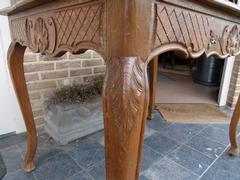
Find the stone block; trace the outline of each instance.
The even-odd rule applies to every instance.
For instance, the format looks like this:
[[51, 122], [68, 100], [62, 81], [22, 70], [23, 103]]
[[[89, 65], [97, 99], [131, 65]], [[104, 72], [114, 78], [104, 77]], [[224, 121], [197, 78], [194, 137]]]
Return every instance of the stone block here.
[[29, 96], [32, 102], [33, 99], [34, 100], [40, 100], [41, 99], [41, 95], [40, 92], [32, 92], [28, 94], [30, 95]]
[[54, 63], [31, 63], [33, 64], [26, 63], [28, 64], [24, 64], [24, 71], [25, 73], [34, 72], [47, 71], [54, 70]]
[[102, 67], [98, 67], [94, 68], [94, 73], [105, 73], [106, 69], [106, 67], [104, 66], [100, 66]]
[[75, 61], [68, 61], [60, 62], [56, 62], [56, 69], [61, 69], [76, 68], [80, 68], [81, 66], [81, 61], [79, 60]]
[[92, 69], [90, 68], [86, 69], [84, 69], [72, 70], [70, 72], [70, 76], [79, 76], [92, 74]]
[[36, 90], [38, 91], [44, 89], [56, 88], [56, 81], [45, 81], [41, 82], [37, 82], [29, 83], [28, 84], [27, 86], [29, 91], [33, 91]]
[[100, 59], [91, 59], [89, 60], [84, 60], [82, 61], [82, 65], [83, 67], [96, 66], [103, 65], [103, 61]]
[[42, 80], [47, 80], [51, 79], [55, 80], [59, 78], [69, 77], [68, 76], [68, 71], [66, 70], [62, 71], [45, 72], [41, 73], [41, 76]]
[[24, 63], [32, 62], [36, 62], [37, 60], [37, 54], [31, 53], [25, 53], [24, 56]]
[[38, 73], [26, 73], [25, 76], [26, 82], [35, 81], [39, 80], [39, 78]]
[[69, 142], [79, 138], [93, 133], [103, 129], [103, 124], [102, 101], [102, 97], [98, 97], [90, 101], [79, 104], [66, 104], [48, 105], [45, 111], [44, 115], [45, 125], [45, 129], [53, 138], [57, 142], [62, 145], [66, 144]]

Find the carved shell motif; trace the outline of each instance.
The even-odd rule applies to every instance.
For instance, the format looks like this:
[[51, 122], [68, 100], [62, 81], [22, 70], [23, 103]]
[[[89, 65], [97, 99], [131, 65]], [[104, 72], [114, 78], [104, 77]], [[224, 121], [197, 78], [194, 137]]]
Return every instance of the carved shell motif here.
[[45, 54], [50, 54], [54, 52], [56, 41], [56, 31], [54, 22], [52, 18], [49, 18], [46, 20], [40, 17], [37, 18], [33, 20], [29, 19], [26, 20], [26, 29], [29, 46], [30, 49], [34, 52], [39, 52]]
[[34, 44], [36, 45], [37, 51], [43, 52], [47, 50], [49, 46], [49, 34], [47, 29], [45, 23], [42, 18], [38, 18], [36, 21], [34, 28]]

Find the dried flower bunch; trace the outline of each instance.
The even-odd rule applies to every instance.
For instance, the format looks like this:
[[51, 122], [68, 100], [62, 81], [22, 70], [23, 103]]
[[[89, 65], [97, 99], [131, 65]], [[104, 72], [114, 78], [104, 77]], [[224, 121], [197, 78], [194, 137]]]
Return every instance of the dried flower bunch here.
[[103, 77], [95, 77], [92, 82], [88, 83], [89, 84], [79, 85], [75, 84], [70, 86], [66, 86], [60, 89], [56, 90], [52, 96], [51, 96], [47, 102], [47, 104], [55, 104], [64, 103], [69, 104], [82, 103], [92, 99], [101, 94], [102, 90], [103, 81]]

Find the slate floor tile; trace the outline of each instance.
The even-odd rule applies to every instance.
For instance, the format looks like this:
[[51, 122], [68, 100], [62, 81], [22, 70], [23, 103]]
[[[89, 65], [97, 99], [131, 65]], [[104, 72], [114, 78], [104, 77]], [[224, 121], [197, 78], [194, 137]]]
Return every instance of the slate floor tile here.
[[16, 171], [22, 168], [23, 158], [20, 148], [17, 146], [10, 146], [10, 147], [3, 149], [1, 149], [0, 153], [1, 153], [3, 160], [5, 163], [8, 174], [9, 173]]
[[[38, 143], [36, 157], [35, 156], [36, 164], [42, 163], [40, 162], [46, 160], [49, 158], [58, 153], [63, 151], [56, 143], [56, 142], [45, 133], [43, 133], [38, 136]], [[26, 151], [27, 147], [27, 146], [26, 142], [25, 142], [18, 145], [20, 148], [23, 156], [25, 156]]]
[[81, 171], [81, 172], [74, 175], [66, 179], [67, 180], [94, 180], [87, 172]]
[[210, 127], [208, 127], [204, 129], [199, 135], [205, 137], [206, 137], [211, 140], [213, 140], [222, 144], [227, 145], [231, 142], [229, 142], [229, 137], [228, 132], [225, 131], [218, 128]]
[[168, 155], [168, 158], [176, 162], [186, 168], [199, 175], [201, 175], [209, 166], [213, 161], [215, 159], [210, 158], [195, 150], [191, 148], [184, 145], [182, 145], [174, 151]]
[[222, 130], [226, 132], [230, 131], [229, 130], [229, 123], [224, 123], [226, 124], [210, 124], [207, 126], [217, 128]]
[[141, 175], [139, 179], [142, 180], [150, 180], [148, 179], [143, 175]]
[[179, 141], [182, 143], [188, 140], [201, 131], [204, 127], [203, 125], [187, 124], [172, 124], [167, 128], [162, 131], [161, 132], [161, 133], [170, 138], [174, 140]]
[[238, 174], [240, 177], [240, 157], [238, 156], [230, 156], [228, 153], [228, 149], [227, 149], [216, 162], [216, 164], [215, 166], [222, 168], [220, 167], [224, 168], [223, 169], [232, 173]]
[[194, 137], [186, 144], [193, 148], [201, 152], [207, 156], [214, 159], [218, 157], [224, 150], [226, 146], [223, 145], [219, 143], [209, 140], [210, 139], [198, 135]]
[[[228, 134], [229, 132], [229, 125], [230, 121], [229, 123], [217, 124], [210, 124], [207, 126], [220, 129], [224, 131]], [[240, 131], [240, 125], [239, 123], [237, 130], [237, 134], [239, 135]]]
[[[89, 136], [91, 138], [95, 140], [100, 144], [103, 146], [104, 146], [104, 131], [100, 131], [98, 132], [93, 134]], [[145, 131], [144, 137], [145, 139], [149, 137], [155, 133], [156, 133], [156, 130], [150, 128], [146, 126]]]
[[26, 133], [20, 133], [22, 134], [18, 134], [10, 135], [6, 137], [0, 138], [0, 149], [4, 149], [11, 146], [21, 143], [25, 141], [26, 141]]
[[42, 163], [38, 165], [38, 167], [34, 173], [35, 173], [38, 180], [58, 180], [65, 179], [73, 175], [82, 170], [68, 155], [62, 152], [60, 153], [58, 153], [50, 158], [44, 161], [42, 161]]
[[239, 180], [240, 178], [240, 176], [235, 174], [232, 174], [228, 172], [223, 170], [224, 169], [219, 170], [218, 168], [214, 168], [214, 167], [210, 169], [198, 180]]
[[240, 178], [240, 173], [239, 169], [240, 165], [240, 158], [238, 157], [233, 157], [228, 155], [227, 150], [210, 168], [200, 179], [201, 180], [239, 180]]
[[147, 120], [147, 126], [150, 128], [160, 132], [162, 130], [166, 128], [171, 124], [169, 123], [162, 118], [159, 112], [155, 111], [155, 115], [153, 120]]
[[8, 174], [2, 179], [5, 180], [37, 180], [33, 175], [32, 173], [26, 173], [21, 169], [14, 172], [10, 173], [6, 173]]
[[97, 141], [97, 142], [103, 146], [104, 146], [104, 131], [101, 131], [97, 132], [89, 136], [89, 138], [90, 138]]
[[102, 161], [104, 158], [104, 147], [101, 145], [96, 141], [90, 138], [87, 138], [83, 139], [78, 140], [80, 141], [73, 142], [62, 148], [82, 167], [86, 169], [95, 164], [98, 162]]
[[176, 163], [166, 158], [161, 159], [163, 160], [158, 161], [152, 166], [150, 168], [143, 172], [143, 176], [148, 179], [151, 180], [197, 180], [198, 176], [191, 172], [180, 166]]
[[[229, 156], [226, 151], [220, 157], [219, 156], [224, 150], [228, 142], [228, 124], [171, 124], [163, 120], [160, 114], [156, 110], [155, 115], [155, 119], [151, 121], [147, 121], [147, 126], [145, 132], [145, 142], [142, 161], [142, 168], [140, 180], [194, 180], [200, 178], [200, 180], [240, 180], [240, 156], [234, 157]], [[104, 140], [104, 133], [101, 131], [75, 141], [64, 146], [60, 146], [43, 131], [38, 136], [38, 148], [36, 156], [36, 162], [37, 168], [35, 172], [31, 173], [26, 173], [22, 170], [23, 156], [26, 150], [26, 136], [23, 134], [6, 138], [12, 142], [7, 142], [5, 138], [0, 139], [0, 151], [7, 166], [8, 172], [3, 180], [105, 180]], [[208, 169], [207, 168], [217, 156], [218, 158], [215, 163]]]
[[88, 169], [88, 172], [94, 179], [99, 180], [104, 180], [106, 179], [105, 168], [105, 162], [104, 160], [94, 165]]
[[146, 170], [147, 169], [151, 166], [157, 161], [158, 161], [164, 157], [158, 153], [154, 152], [151, 148], [146, 145], [144, 145], [144, 148], [142, 162], [141, 166], [142, 171]]
[[167, 138], [167, 137], [157, 133], [145, 139], [145, 144], [152, 148], [154, 151], [158, 152], [163, 155], [165, 155], [170, 152], [174, 150], [178, 145], [179, 147], [179, 144], [175, 141], [171, 139]]

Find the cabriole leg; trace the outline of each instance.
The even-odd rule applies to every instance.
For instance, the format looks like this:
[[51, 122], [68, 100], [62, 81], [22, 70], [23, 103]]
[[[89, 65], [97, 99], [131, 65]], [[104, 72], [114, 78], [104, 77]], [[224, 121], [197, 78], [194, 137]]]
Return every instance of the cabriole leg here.
[[152, 120], [154, 117], [154, 112], [156, 104], [155, 105], [156, 97], [157, 82], [158, 70], [158, 56], [155, 57], [155, 58], [151, 60], [149, 64], [150, 68], [150, 86], [149, 84], [150, 96], [149, 106], [148, 115], [148, 119]]
[[37, 142], [37, 135], [31, 106], [27, 89], [24, 73], [23, 61], [24, 57], [25, 47], [24, 47], [17, 43], [13, 43], [9, 48], [8, 55], [8, 63], [11, 76], [13, 84], [18, 100], [23, 116], [25, 123], [27, 131], [27, 140], [28, 144], [27, 151], [25, 156], [24, 165], [24, 169], [27, 173], [35, 169], [34, 161], [34, 157], [36, 152]]
[[230, 155], [236, 156], [238, 154], [238, 150], [237, 133], [237, 129], [240, 116], [240, 97], [239, 95], [238, 99], [233, 115], [231, 121], [229, 130], [229, 134], [231, 146], [229, 152]]
[[147, 79], [146, 64], [136, 57], [128, 57], [124, 58], [116, 58], [106, 61], [107, 67], [105, 80], [103, 93], [104, 105], [105, 142], [106, 166], [106, 180], [134, 180], [138, 179], [139, 174], [141, 157], [144, 137], [144, 132], [146, 120], [148, 104], [148, 84]]

